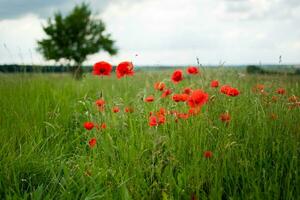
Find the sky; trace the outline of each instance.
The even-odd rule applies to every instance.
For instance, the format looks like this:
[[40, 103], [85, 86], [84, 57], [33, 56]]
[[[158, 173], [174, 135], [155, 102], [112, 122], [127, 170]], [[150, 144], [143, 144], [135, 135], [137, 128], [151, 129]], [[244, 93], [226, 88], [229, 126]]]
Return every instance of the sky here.
[[[107, 33], [111, 33], [112, 37], [115, 41], [120, 53], [113, 57], [102, 51], [90, 56], [84, 64], [90, 65], [101, 60], [105, 60], [115, 64], [128, 59], [137, 65], [167, 66], [190, 65], [197, 65], [197, 57], [202, 65], [217, 65], [223, 63], [227, 65], [252, 64], [279, 64], [279, 56], [282, 56], [282, 64], [300, 64], [300, 0], [97, 0], [85, 0], [89, 3], [96, 18], [102, 19], [106, 25]], [[65, 14], [71, 11], [74, 6], [83, 1], [75, 0], [0, 0], [0, 64], [55, 64], [55, 61], [46, 61], [36, 50], [37, 45], [36, 41], [45, 37], [42, 28], [48, 18], [58, 11]]]

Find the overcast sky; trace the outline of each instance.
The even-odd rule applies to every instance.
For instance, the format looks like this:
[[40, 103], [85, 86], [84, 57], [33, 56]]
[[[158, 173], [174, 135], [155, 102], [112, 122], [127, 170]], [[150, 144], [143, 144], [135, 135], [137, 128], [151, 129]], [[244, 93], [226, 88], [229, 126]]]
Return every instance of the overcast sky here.
[[[300, 63], [300, 0], [97, 0], [89, 0], [93, 12], [106, 23], [107, 31], [112, 33], [112, 38], [116, 40], [116, 45], [119, 49], [119, 55], [111, 58], [103, 51], [89, 57], [85, 64], [92, 64], [99, 60], [106, 60], [115, 64], [124, 60], [131, 60], [137, 65], [181, 65], [196, 64], [196, 56], [202, 64], [218, 64], [222, 62], [229, 64], [253, 64], [264, 63], [277, 64], [281, 54], [283, 63]], [[55, 62], [47, 62], [36, 51], [36, 40], [41, 39], [45, 36], [42, 29], [42, 24], [45, 24], [45, 20], [58, 10], [67, 14], [79, 0], [0, 0], [0, 64], [16, 63], [21, 64], [51, 64]]]

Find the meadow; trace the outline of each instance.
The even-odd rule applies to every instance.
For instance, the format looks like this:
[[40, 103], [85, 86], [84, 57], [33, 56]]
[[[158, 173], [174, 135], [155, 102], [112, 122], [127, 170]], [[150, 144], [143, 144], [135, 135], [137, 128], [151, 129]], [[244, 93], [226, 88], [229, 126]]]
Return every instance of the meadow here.
[[[299, 104], [300, 76], [268, 75], [248, 75], [243, 70], [222, 68], [200, 68], [200, 75], [184, 75], [184, 79], [178, 84], [172, 83], [170, 78], [173, 71], [136, 72], [134, 76], [117, 79], [113, 73], [110, 77], [94, 76], [88, 72], [81, 81], [73, 80], [69, 74], [0, 74], [0, 199], [186, 199], [300, 199], [299, 157], [300, 153], [300, 108]], [[209, 95], [209, 99], [201, 108], [200, 112], [192, 115], [177, 115], [188, 112], [186, 102], [173, 102], [172, 96], [161, 98], [162, 92], [155, 89], [152, 85], [162, 81], [175, 93], [181, 93], [184, 88], [202, 89]], [[165, 121], [161, 124], [150, 126], [150, 112], [157, 113], [162, 108], [166, 110]], [[239, 95], [233, 97], [220, 93], [220, 87], [226, 84], [239, 89]], [[100, 127], [87, 130], [84, 126], [84, 122], [92, 122]], [[99, 99], [105, 100], [105, 105], [100, 111], [94, 102]], [[221, 85], [216, 88], [211, 87], [211, 80], [218, 80]], [[144, 101], [149, 95], [153, 95], [155, 101], [151, 102]], [[223, 120], [220, 116], [225, 113], [230, 115], [230, 119]], [[277, 88], [284, 88], [285, 92], [279, 95]], [[121, 111], [113, 112], [114, 107], [118, 107]], [[92, 138], [96, 139], [94, 143], [89, 143]]]

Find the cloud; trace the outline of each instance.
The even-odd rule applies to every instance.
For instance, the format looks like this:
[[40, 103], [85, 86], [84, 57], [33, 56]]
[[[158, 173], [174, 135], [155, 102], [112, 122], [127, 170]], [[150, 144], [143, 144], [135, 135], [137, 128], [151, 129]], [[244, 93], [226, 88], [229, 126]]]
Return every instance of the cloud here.
[[225, 16], [224, 20], [230, 20], [234, 19], [243, 20], [270, 20], [268, 19], [284, 20], [298, 17], [292, 12], [300, 6], [300, 0], [223, 0], [218, 7], [218, 11], [221, 17]]
[[129, 5], [139, 0], [79, 0], [28, 0], [24, 1], [20, 0], [0, 0], [0, 5], [5, 5], [0, 7], [0, 19], [9, 19], [21, 17], [29, 14], [33, 14], [38, 16], [41, 18], [47, 18], [52, 15], [56, 12], [59, 11], [65, 14], [69, 11], [76, 5], [84, 2], [90, 5], [93, 11], [102, 12], [105, 8], [111, 4], [121, 3], [125, 3]]
[[[112, 57], [102, 51], [89, 57], [85, 64], [91, 64], [100, 60], [106, 60], [115, 64], [123, 60], [131, 60], [138, 65], [175, 65], [196, 64], [196, 56], [204, 64], [217, 64], [221, 61], [226, 61], [227, 64], [256, 63], [277, 63], [279, 54], [283, 56], [283, 63], [295, 63], [300, 62], [299, 56], [300, 32], [297, 28], [300, 17], [300, 7], [298, 1], [288, 0], [222, 0], [144, 0], [140, 1], [134, 0], [114, 0], [110, 1], [102, 1], [101, 5], [95, 1], [91, 1], [93, 10], [98, 11], [98, 17], [104, 20], [108, 31], [117, 42], [120, 52], [118, 56]], [[5, 19], [0, 22], [0, 63], [8, 63], [12, 62], [23, 63], [46, 63], [39, 54], [35, 52], [36, 40], [44, 36], [41, 26], [45, 17], [34, 12], [36, 14], [29, 14], [13, 19]], [[55, 8], [69, 6], [61, 4]], [[3, 46], [4, 42], [11, 53]]]
[[30, 14], [35, 14], [45, 16], [49, 15], [57, 9], [59, 9], [63, 8], [67, 5], [66, 1], [56, 0], [47, 1], [39, 0], [28, 0], [24, 1], [14, 0], [0, 0], [0, 4], [5, 6], [0, 6], [0, 19], [15, 18]]
[[0, 57], [1, 63], [14, 63], [25, 64], [38, 63], [42, 62], [42, 57], [38, 54], [37, 54], [35, 50], [36, 40], [44, 36], [44, 34], [42, 30], [41, 25], [44, 21], [38, 18], [34, 15], [27, 15], [22, 18], [18, 19], [9, 19], [0, 21]]

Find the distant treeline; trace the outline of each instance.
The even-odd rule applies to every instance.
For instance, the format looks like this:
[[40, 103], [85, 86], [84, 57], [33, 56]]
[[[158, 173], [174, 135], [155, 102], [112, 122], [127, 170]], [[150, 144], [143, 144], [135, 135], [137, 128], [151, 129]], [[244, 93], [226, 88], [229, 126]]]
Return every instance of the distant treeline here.
[[[23, 65], [12, 64], [8, 65], [0, 65], [0, 73], [35, 73], [33, 72], [42, 73], [59, 73], [70, 72], [74, 69], [72, 67], [52, 65]], [[296, 75], [294, 74], [300, 75], [300, 69], [298, 65], [298, 67], [293, 65], [268, 65], [261, 67], [263, 66], [251, 65], [242, 65], [238, 66], [232, 66], [232, 68], [237, 68], [242, 69], [240, 68], [246, 69], [247, 74], [261, 74], [270, 75], [279, 74]], [[181, 66], [172, 67], [166, 66], [139, 66], [135, 69], [136, 71], [141, 70], [145, 71], [166, 70], [180, 68]], [[84, 72], [91, 72], [92, 70], [92, 66], [83, 66], [82, 68]], [[217, 66], [208, 66], [214, 68], [219, 67]], [[115, 70], [115, 66], [113, 66], [113, 71]]]
[[[0, 65], [0, 72], [7, 73], [28, 72], [28, 73], [32, 72], [51, 73], [55, 73], [70, 72], [72, 71], [72, 67], [60, 66], [48, 66], [30, 65], [17, 65], [14, 64], [10, 65]], [[92, 67], [90, 67], [88, 66], [83, 68], [85, 72], [86, 71], [92, 71]]]
[[256, 74], [273, 75], [283, 75], [281, 74], [290, 75], [300, 75], [300, 68], [290, 68], [283, 71], [278, 69], [281, 69], [279, 68], [270, 68], [266, 69], [255, 65], [250, 65], [246, 67], [246, 72], [249, 74]]
[[[8, 65], [0, 65], [0, 72], [5, 73], [22, 73], [26, 72], [29, 73], [34, 72], [47, 73], [59, 73], [70, 72], [74, 69], [72, 67], [62, 66], [63, 65], [59, 66], [51, 65], [53, 66], [39, 65], [23, 65], [12, 64]], [[145, 71], [160, 70], [164, 70], [169, 69], [176, 68], [178, 67], [157, 66], [147, 67], [148, 66], [144, 66], [142, 67], [136, 67], [136, 71], [143, 69]], [[92, 66], [83, 66], [82, 68], [84, 72], [91, 72], [92, 70]], [[116, 66], [113, 66], [113, 71], [115, 70]]]

